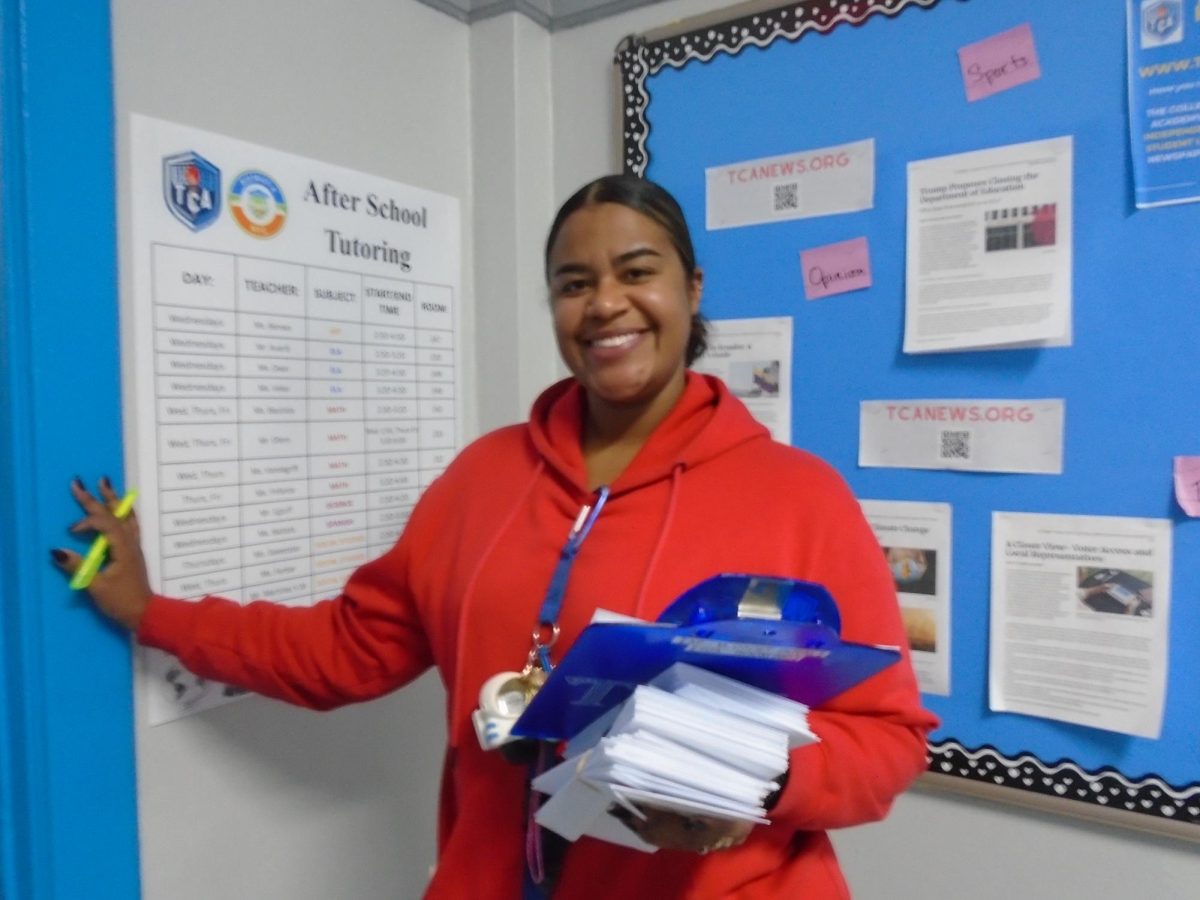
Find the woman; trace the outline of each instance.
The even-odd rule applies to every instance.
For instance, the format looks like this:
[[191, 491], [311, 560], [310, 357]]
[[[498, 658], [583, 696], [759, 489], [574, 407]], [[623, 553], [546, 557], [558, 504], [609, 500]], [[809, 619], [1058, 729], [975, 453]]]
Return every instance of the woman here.
[[[119, 522], [77, 482], [73, 489], [88, 515], [79, 526], [105, 532], [112, 542], [111, 562], [89, 589], [100, 610], [135, 631], [140, 641], [176, 654], [196, 674], [318, 709], [379, 697], [436, 664], [448, 689], [448, 740], [439, 817], [439, 860], [428, 898], [516, 898], [529, 877], [526, 865], [527, 772], [479, 746], [470, 719], [481, 685], [498, 671], [522, 669], [566, 535], [584, 506], [596, 506], [600, 488], [608, 499], [575, 558], [555, 622], [562, 632], [551, 654], [562, 654], [599, 607], [652, 619], [683, 590], [720, 571], [809, 579], [826, 585], [840, 604], [847, 640], [903, 646], [903, 633], [889, 570], [853, 496], [831, 468], [802, 451], [775, 443], [720, 381], [686, 369], [703, 348], [702, 281], [682, 212], [669, 194], [648, 181], [612, 175], [581, 188], [560, 210], [547, 237], [546, 270], [558, 348], [573, 377], [551, 387], [535, 402], [529, 423], [499, 430], [469, 445], [424, 495], [396, 547], [352, 576], [341, 597], [304, 610], [207, 598], [195, 603], [155, 596], [149, 587], [133, 521]], [[878, 819], [925, 765], [924, 736], [936, 721], [921, 709], [908, 662], [871, 679], [810, 716], [821, 743], [793, 751], [786, 787], [776, 801], [769, 828], [655, 813], [633, 827], [664, 851], [648, 855], [585, 838], [566, 850], [553, 897], [704, 898], [847, 897], [825, 829]], [[72, 572], [79, 556], [55, 551], [61, 567]], [[105, 503], [115, 503], [111, 485], [101, 485]]]

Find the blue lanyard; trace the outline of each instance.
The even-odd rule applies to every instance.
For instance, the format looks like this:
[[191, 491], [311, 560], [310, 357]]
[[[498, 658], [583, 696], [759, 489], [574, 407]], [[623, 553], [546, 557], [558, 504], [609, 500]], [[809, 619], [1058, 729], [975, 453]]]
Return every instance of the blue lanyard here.
[[584, 540], [594, 525], [610, 494], [609, 486], [600, 486], [595, 503], [582, 508], [574, 523], [560, 554], [539, 613], [538, 625], [533, 634], [534, 650], [544, 671], [549, 672], [553, 667], [548, 653], [557, 638], [559, 630], [558, 621], [572, 565]]
[[[595, 504], [584, 506], [577, 517], [561, 551], [540, 610], [537, 624], [532, 633], [532, 646], [525, 671], [532, 670], [535, 660], [545, 674], [553, 669], [549, 651], [559, 636], [558, 622], [572, 565], [584, 540], [594, 525], [610, 494], [609, 486], [600, 486]], [[544, 865], [542, 832], [533, 819], [535, 806], [530, 806], [528, 811], [526, 859], [523, 869], [522, 900], [546, 900], [552, 891], [553, 875], [548, 880]], [[547, 768], [547, 747], [543, 744], [539, 749], [537, 760], [530, 765], [530, 781]], [[529, 803], [536, 803], [531, 789]]]

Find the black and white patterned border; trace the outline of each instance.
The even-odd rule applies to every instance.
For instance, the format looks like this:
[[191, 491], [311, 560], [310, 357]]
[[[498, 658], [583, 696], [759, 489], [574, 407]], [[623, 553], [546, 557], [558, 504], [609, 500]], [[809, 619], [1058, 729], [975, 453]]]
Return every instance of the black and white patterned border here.
[[707, 62], [720, 53], [735, 55], [748, 46], [765, 47], [779, 39], [794, 41], [812, 30], [824, 34], [840, 24], [858, 25], [874, 14], [895, 15], [908, 6], [931, 7], [941, 0], [797, 0], [791, 4], [651, 42], [634, 35], [624, 39], [617, 49], [614, 62], [620, 68], [623, 165], [627, 173], [643, 175], [649, 163], [646, 142], [650, 129], [646, 114], [650, 99], [645, 80], [666, 66], [680, 68], [692, 61]]
[[1049, 765], [1028, 752], [1010, 758], [989, 745], [971, 751], [955, 740], [929, 743], [929, 772], [966, 779], [974, 782], [1036, 793], [1048, 797], [1081, 802], [1099, 808], [1114, 809], [1192, 825], [1200, 824], [1200, 783], [1178, 786], [1170, 785], [1158, 776], [1148, 775], [1135, 782], [1110, 766], [1091, 772], [1066, 759]]

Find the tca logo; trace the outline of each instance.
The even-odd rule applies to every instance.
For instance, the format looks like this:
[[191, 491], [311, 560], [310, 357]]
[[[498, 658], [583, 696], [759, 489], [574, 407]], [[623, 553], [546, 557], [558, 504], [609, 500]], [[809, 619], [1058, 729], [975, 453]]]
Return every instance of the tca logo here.
[[1184, 39], [1182, 0], [1142, 0], [1141, 8], [1142, 28], [1141, 45], [1143, 49], [1177, 43]]
[[164, 197], [168, 210], [181, 222], [193, 231], [199, 231], [213, 223], [219, 215], [220, 179], [220, 169], [193, 150], [163, 158], [163, 179]]

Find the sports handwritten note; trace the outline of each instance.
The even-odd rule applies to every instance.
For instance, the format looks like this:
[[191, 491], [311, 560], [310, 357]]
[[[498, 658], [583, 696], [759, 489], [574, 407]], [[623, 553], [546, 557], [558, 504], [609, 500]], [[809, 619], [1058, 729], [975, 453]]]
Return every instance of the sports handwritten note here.
[[867, 237], [860, 237], [849, 240], [801, 251], [800, 258], [806, 299], [811, 300], [866, 288], [872, 286], [872, 278]]
[[973, 102], [1040, 78], [1041, 72], [1030, 25], [1026, 23], [1014, 28], [960, 48], [959, 57], [967, 100]]

